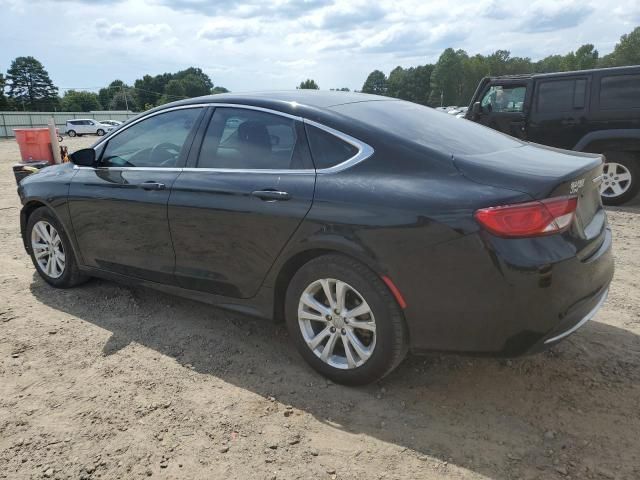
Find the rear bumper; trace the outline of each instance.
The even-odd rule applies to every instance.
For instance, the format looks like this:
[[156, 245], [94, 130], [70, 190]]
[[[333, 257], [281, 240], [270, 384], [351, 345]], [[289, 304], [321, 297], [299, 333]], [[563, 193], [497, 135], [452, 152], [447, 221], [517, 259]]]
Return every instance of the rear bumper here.
[[[424, 272], [434, 276], [432, 281], [415, 282], [411, 285], [398, 285], [407, 300], [408, 306], [405, 313], [411, 336], [411, 347], [414, 352], [441, 351], [500, 356], [516, 356], [534, 353], [557, 343], [575, 331], [593, 317], [605, 301], [614, 270], [611, 231], [606, 227], [586, 257], [577, 252], [561, 235], [515, 241], [480, 235], [471, 235], [438, 247], [438, 252], [425, 258]], [[457, 258], [465, 263], [463, 267], [450, 259]], [[428, 283], [431, 288], [426, 292], [424, 286]]]
[[533, 354], [544, 350], [560, 342], [583, 326], [594, 317], [606, 301], [609, 291], [608, 284], [604, 291], [600, 291], [589, 298], [582, 301], [575, 305], [559, 325], [530, 348], [524, 354]]

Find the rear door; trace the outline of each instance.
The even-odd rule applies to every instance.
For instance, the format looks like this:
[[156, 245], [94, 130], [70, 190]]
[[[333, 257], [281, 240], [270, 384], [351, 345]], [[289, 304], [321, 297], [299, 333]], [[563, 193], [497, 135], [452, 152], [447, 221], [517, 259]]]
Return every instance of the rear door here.
[[550, 78], [536, 80], [533, 102], [528, 127], [528, 140], [538, 143], [571, 150], [577, 143], [589, 130], [587, 119], [589, 105], [590, 75], [579, 75], [570, 77]]
[[256, 294], [270, 268], [311, 207], [315, 183], [315, 176], [301, 119], [286, 115], [238, 106], [215, 108], [208, 124], [203, 129], [201, 146], [174, 184], [168, 210], [171, 233], [176, 255], [175, 273], [178, 283], [183, 287], [236, 298], [250, 298]]
[[80, 167], [71, 182], [69, 193], [69, 208], [76, 238], [85, 265], [138, 278], [169, 284], [175, 283], [173, 273], [175, 261], [167, 217], [167, 205], [171, 187], [185, 163], [198, 121], [204, 108], [187, 107], [151, 115], [112, 136], [104, 146], [99, 147], [101, 158], [96, 168]]
[[498, 82], [490, 83], [482, 94], [480, 103], [481, 107], [480, 114], [476, 121], [489, 127], [520, 139], [526, 139], [526, 110], [528, 89], [527, 86], [527, 81], [519, 80], [503, 80]]

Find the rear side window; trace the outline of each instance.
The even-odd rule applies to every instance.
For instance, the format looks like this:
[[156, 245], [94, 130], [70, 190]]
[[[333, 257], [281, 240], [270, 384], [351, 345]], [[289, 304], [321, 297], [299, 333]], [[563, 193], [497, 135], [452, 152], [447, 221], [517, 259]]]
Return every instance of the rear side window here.
[[522, 146], [522, 142], [514, 138], [487, 128], [474, 122], [463, 120], [451, 115], [441, 113], [432, 108], [409, 102], [397, 100], [379, 100], [344, 104], [331, 107], [336, 112], [373, 127], [377, 130], [397, 137], [404, 142], [411, 142], [445, 152], [456, 154], [482, 154]]
[[600, 109], [619, 109], [640, 108], [640, 75], [636, 74], [634, 75], [619, 75], [602, 77], [600, 85]]
[[322, 169], [329, 168], [344, 162], [357, 154], [358, 150], [355, 146], [339, 138], [334, 135], [319, 128], [310, 125], [306, 125], [306, 129], [312, 156], [316, 169]]
[[537, 112], [542, 113], [569, 112], [585, 108], [586, 79], [569, 79], [565, 80], [554, 80], [542, 82], [539, 85], [537, 99]]
[[198, 163], [199, 168], [246, 170], [282, 170], [311, 168], [308, 151], [304, 143], [298, 140], [302, 136], [299, 122], [285, 116], [248, 109], [220, 107], [216, 108], [208, 127], [201, 148]]

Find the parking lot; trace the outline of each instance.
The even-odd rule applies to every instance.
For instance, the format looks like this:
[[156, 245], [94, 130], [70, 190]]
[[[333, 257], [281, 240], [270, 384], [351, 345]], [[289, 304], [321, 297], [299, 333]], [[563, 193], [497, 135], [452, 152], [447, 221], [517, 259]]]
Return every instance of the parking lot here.
[[[289, 342], [284, 327], [160, 293], [96, 280], [72, 290], [55, 290], [39, 279], [19, 237], [19, 203], [11, 167], [20, 157], [14, 140], [0, 140], [0, 325], [0, 478], [94, 478], [383, 479], [585, 479], [640, 479], [640, 198], [623, 207], [608, 209], [613, 232], [616, 272], [607, 303], [592, 321], [553, 350], [531, 357], [509, 360], [439, 355], [409, 358], [379, 385], [353, 389], [331, 384], [307, 367]], [[95, 136], [63, 140], [71, 151], [95, 142]]]

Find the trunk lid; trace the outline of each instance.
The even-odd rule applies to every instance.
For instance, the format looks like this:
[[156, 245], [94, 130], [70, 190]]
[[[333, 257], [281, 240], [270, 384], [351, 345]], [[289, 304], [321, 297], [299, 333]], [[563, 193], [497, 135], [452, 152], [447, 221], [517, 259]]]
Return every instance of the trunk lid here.
[[603, 157], [599, 155], [568, 151], [534, 144], [527, 144], [521, 147], [480, 155], [454, 155], [454, 163], [461, 173], [474, 182], [523, 192], [538, 200], [546, 198], [565, 196], [576, 196], [578, 200], [574, 223], [567, 234], [575, 239], [579, 252], [584, 250], [584, 256], [592, 249], [604, 230], [606, 219], [601, 200], [599, 188], [602, 178]]

